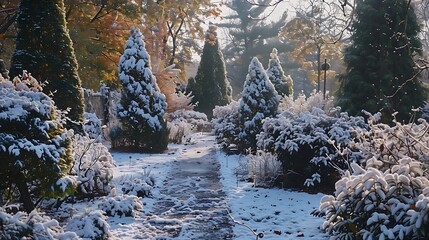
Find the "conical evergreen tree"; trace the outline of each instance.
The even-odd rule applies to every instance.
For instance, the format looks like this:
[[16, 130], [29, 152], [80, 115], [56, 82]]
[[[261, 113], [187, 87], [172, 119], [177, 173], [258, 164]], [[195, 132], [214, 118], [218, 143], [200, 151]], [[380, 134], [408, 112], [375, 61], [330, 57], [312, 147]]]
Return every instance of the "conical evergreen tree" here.
[[408, 6], [408, 0], [387, 0], [383, 1], [375, 0], [358, 0], [356, 8], [356, 20], [353, 25], [352, 45], [345, 50], [345, 62], [347, 66], [347, 71], [343, 77], [343, 82], [339, 92], [338, 104], [351, 115], [360, 114], [363, 109], [371, 113], [381, 112], [383, 116], [383, 122], [390, 122], [394, 112], [398, 112], [395, 119], [407, 121], [410, 117], [411, 109], [422, 106], [426, 96], [426, 91], [419, 81], [416, 76], [418, 70], [414, 68], [413, 55], [421, 53], [421, 43], [418, 37], [420, 29], [412, 6]]
[[279, 102], [279, 96], [273, 85], [269, 79], [262, 65], [256, 57], [254, 57], [249, 66], [248, 74], [245, 81], [242, 96], [239, 107], [239, 126], [240, 132], [238, 136], [239, 141], [238, 146], [239, 150], [243, 152], [250, 148], [252, 150], [256, 150], [256, 135], [262, 131], [262, 120], [267, 117], [272, 117], [276, 115]]
[[284, 96], [293, 96], [293, 81], [290, 75], [286, 76], [285, 75], [282, 66], [280, 65], [280, 61], [278, 57], [277, 50], [275, 47], [270, 55], [269, 66], [268, 64], [267, 74], [270, 80], [273, 84], [275, 88], [279, 95]]
[[220, 51], [217, 36], [217, 30], [216, 26], [210, 25], [206, 34], [205, 43], [199, 67], [196, 75], [193, 81], [189, 81], [187, 88], [187, 92], [192, 92], [194, 96], [193, 102], [198, 104], [195, 109], [196, 110], [205, 113], [210, 120], [213, 115], [212, 110], [217, 106], [221, 106], [229, 104], [231, 101], [232, 90], [227, 78], [225, 65], [222, 53]]
[[18, 11], [17, 22], [18, 32], [16, 40], [16, 48], [12, 56], [11, 63], [11, 68], [9, 73], [10, 79], [22, 74], [22, 70], [26, 70], [41, 82], [46, 83], [42, 91], [48, 94], [53, 94], [53, 99], [58, 108], [62, 110], [71, 109], [67, 116], [74, 121], [82, 121], [84, 108], [83, 98], [83, 94], [80, 81], [77, 70], [77, 64], [72, 44], [66, 25], [64, 5], [62, 0], [21, 0]]
[[163, 151], [167, 148], [168, 140], [168, 131], [164, 116], [166, 109], [166, 102], [165, 95], [161, 93], [157, 84], [155, 76], [152, 73], [150, 63], [150, 57], [145, 49], [145, 45], [140, 30], [132, 28], [130, 36], [126, 43], [124, 52], [120, 59], [118, 70], [123, 89], [121, 99], [118, 105], [118, 113], [128, 145], [124, 146], [130, 150], [141, 152], [159, 152]]

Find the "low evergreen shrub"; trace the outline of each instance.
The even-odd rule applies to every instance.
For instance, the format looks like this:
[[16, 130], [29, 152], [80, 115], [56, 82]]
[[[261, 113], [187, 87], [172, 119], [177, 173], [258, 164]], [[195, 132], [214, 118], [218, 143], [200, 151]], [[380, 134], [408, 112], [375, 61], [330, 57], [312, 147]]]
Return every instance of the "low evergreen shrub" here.
[[326, 114], [323, 110], [316, 108], [309, 112], [301, 112], [298, 116], [288, 112], [284, 112], [275, 118], [264, 119], [262, 131], [258, 136], [257, 141], [257, 146], [263, 150], [277, 155], [278, 159], [282, 163], [283, 175], [283, 186], [303, 189], [301, 188], [311, 188], [320, 191], [329, 191], [333, 189], [336, 181], [340, 179], [345, 170], [349, 169], [350, 163], [355, 162], [360, 163], [361, 157], [355, 146], [356, 131], [366, 128], [365, 120], [361, 117], [351, 117], [344, 113], [337, 112], [331, 116]]

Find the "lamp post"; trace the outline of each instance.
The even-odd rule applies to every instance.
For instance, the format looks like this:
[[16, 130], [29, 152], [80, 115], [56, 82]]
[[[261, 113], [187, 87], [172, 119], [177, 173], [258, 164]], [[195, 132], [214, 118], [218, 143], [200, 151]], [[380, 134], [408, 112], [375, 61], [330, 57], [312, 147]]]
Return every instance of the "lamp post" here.
[[330, 64], [326, 62], [328, 61], [327, 60], [326, 58], [324, 62], [321, 66], [320, 69], [324, 71], [324, 75], [323, 92], [323, 99], [326, 99], [326, 74], [327, 70], [331, 69], [330, 68]]

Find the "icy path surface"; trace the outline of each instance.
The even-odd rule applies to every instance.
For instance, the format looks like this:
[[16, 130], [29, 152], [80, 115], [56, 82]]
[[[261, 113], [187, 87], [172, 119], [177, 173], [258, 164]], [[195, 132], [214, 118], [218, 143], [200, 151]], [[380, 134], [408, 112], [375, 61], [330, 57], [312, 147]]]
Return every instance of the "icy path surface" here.
[[[169, 235], [182, 239], [231, 239], [232, 227], [226, 211], [227, 204], [225, 200], [226, 195], [220, 182], [219, 172], [220, 166], [215, 157], [215, 152], [213, 140], [203, 138], [198, 140], [200, 144], [190, 146], [182, 150], [182, 154], [175, 161], [162, 184], [163, 186], [160, 192], [164, 197], [160, 198], [155, 208], [155, 214], [165, 219], [174, 221], [159, 222], [156, 226], [168, 227]], [[203, 144], [206, 140], [210, 144]]]
[[220, 181], [220, 164], [216, 157], [216, 151], [214, 137], [208, 134], [196, 134], [193, 138], [193, 144], [185, 145], [170, 145], [168, 154], [130, 154], [116, 153], [114, 157], [120, 165], [115, 172], [116, 179], [127, 178], [131, 175], [137, 175], [150, 170], [155, 180], [155, 187], [152, 198], [143, 198], [144, 210], [140, 215], [133, 219], [116, 219], [110, 222], [115, 237], [119, 239], [155, 239], [159, 240], [170, 239], [190, 240], [195, 239], [232, 239], [232, 224], [226, 210], [227, 206], [226, 196]]
[[[246, 161], [244, 157], [234, 155], [228, 156], [216, 149], [214, 137], [208, 134], [197, 134], [192, 137], [194, 144], [186, 145], [170, 145], [168, 154], [144, 154], [114, 153], [114, 158], [118, 166], [114, 172], [114, 181], [123, 182], [149, 174], [153, 176], [156, 187], [152, 190], [153, 198], [143, 198], [144, 210], [133, 218], [108, 218], [112, 233], [116, 239], [127, 240], [132, 239], [165, 240], [171, 239], [188, 240], [198, 239], [205, 240], [229, 239], [238, 240], [252, 240], [257, 238], [250, 229], [257, 233], [263, 233], [264, 237], [260, 240], [268, 239], [273, 240], [295, 239], [324, 240], [329, 238], [320, 228], [323, 222], [323, 218], [314, 217], [310, 213], [319, 206], [319, 202], [323, 194], [310, 194], [280, 189], [274, 189], [254, 188], [252, 183], [236, 181], [245, 177], [237, 174], [244, 165], [239, 163]], [[232, 217], [237, 221], [244, 223], [247, 227], [233, 223], [226, 210], [230, 211]]]

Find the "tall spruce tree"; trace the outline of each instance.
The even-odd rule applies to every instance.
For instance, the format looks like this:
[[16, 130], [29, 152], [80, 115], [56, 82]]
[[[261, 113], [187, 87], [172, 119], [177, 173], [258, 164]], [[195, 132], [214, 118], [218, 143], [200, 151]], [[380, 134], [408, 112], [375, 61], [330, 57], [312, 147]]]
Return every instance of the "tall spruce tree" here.
[[293, 81], [290, 75], [286, 76], [280, 63], [280, 61], [278, 57], [278, 53], [276, 48], [275, 47], [270, 55], [271, 59], [270, 58], [268, 68], [267, 70], [267, 74], [270, 80], [273, 84], [278, 94], [282, 96], [293, 96]]
[[213, 115], [213, 109], [217, 106], [221, 106], [229, 104], [232, 98], [232, 89], [227, 79], [225, 65], [223, 56], [220, 50], [217, 35], [217, 27], [212, 25], [211, 25], [207, 31], [205, 39], [205, 43], [199, 67], [196, 75], [194, 79], [190, 81], [187, 87], [188, 92], [192, 91], [194, 96], [193, 102], [198, 104], [195, 109], [196, 110], [205, 113], [210, 120]]
[[278, 34], [280, 30], [287, 22], [287, 15], [285, 12], [281, 18], [274, 22], [270, 22], [266, 21], [266, 15], [270, 10], [269, 6], [272, 0], [259, 0], [257, 5], [248, 0], [229, 0], [225, 2], [225, 6], [229, 8], [230, 12], [218, 26], [226, 29], [230, 40], [226, 42], [223, 52], [226, 63], [227, 70], [233, 90], [233, 95], [238, 95], [241, 93], [243, 84], [247, 74], [248, 67], [248, 63], [252, 60], [253, 56], [257, 56], [263, 62], [267, 61], [269, 57], [268, 54], [271, 49], [275, 47], [282, 53], [290, 50], [292, 46], [279, 39]]
[[129, 150], [141, 152], [162, 152], [167, 148], [168, 140], [168, 131], [164, 116], [166, 109], [166, 102], [165, 95], [161, 93], [157, 84], [155, 76], [152, 73], [150, 63], [150, 57], [145, 49], [145, 45], [140, 30], [132, 28], [130, 32], [130, 36], [126, 43], [124, 52], [120, 59], [118, 70], [123, 89], [120, 102], [117, 108], [118, 116], [122, 124], [124, 135], [128, 146], [122, 146]]
[[70, 109], [68, 116], [72, 121], [82, 121], [84, 108], [83, 95], [80, 79], [77, 70], [77, 63], [72, 44], [66, 25], [65, 14], [63, 0], [21, 0], [19, 7], [17, 18], [17, 22], [18, 32], [16, 40], [16, 48], [12, 56], [11, 63], [11, 68], [9, 73], [10, 79], [21, 74], [23, 70], [27, 70], [37, 79], [41, 82], [46, 83], [42, 91], [48, 94], [53, 94], [53, 99], [58, 108], [62, 110]]
[[252, 151], [256, 150], [256, 135], [260, 133], [262, 129], [262, 120], [267, 117], [272, 117], [276, 115], [279, 102], [279, 96], [273, 85], [269, 79], [262, 65], [256, 57], [254, 57], [251, 62], [248, 69], [248, 74], [245, 81], [242, 96], [239, 107], [239, 124], [238, 129], [240, 129], [238, 136], [239, 141], [237, 145], [240, 151], [243, 152], [249, 149]]
[[356, 20], [353, 25], [352, 45], [347, 48], [345, 54], [345, 62], [347, 66], [347, 70], [343, 77], [343, 82], [340, 88], [338, 102], [342, 109], [353, 115], [360, 114], [363, 109], [371, 113], [381, 112], [383, 116], [382, 122], [391, 122], [393, 112], [398, 112], [396, 119], [403, 121], [410, 119], [411, 109], [422, 106], [427, 94], [424, 88], [416, 77], [417, 73], [413, 60], [413, 56], [421, 53], [421, 43], [418, 37], [420, 29], [412, 6], [408, 6], [408, 0], [387, 0], [383, 1], [375, 0], [358, 0], [356, 8]]

